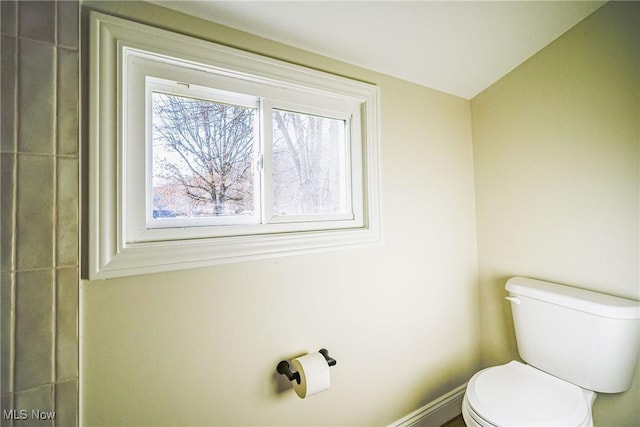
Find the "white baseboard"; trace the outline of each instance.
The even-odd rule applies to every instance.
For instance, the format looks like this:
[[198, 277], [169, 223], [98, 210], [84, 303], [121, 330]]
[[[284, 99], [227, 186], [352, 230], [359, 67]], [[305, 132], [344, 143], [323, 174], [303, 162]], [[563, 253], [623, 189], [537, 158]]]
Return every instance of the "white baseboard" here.
[[448, 421], [461, 414], [462, 403], [467, 383], [465, 383], [413, 412], [402, 418], [390, 424], [388, 427], [439, 427]]

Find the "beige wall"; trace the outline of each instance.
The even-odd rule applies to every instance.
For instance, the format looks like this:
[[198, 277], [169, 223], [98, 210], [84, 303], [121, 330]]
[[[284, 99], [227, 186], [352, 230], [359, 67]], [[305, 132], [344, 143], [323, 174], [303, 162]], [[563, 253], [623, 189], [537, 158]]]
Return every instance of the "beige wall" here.
[[[482, 312], [483, 364], [488, 365], [505, 362], [517, 355], [508, 306], [502, 298], [505, 279], [512, 275], [523, 275], [571, 284], [616, 295], [639, 299], [639, 240], [640, 48], [640, 2], [607, 4], [498, 82], [471, 101], [478, 225], [480, 297]], [[593, 414], [597, 426], [636, 426], [640, 417], [640, 386], [637, 376], [631, 390], [625, 394], [598, 397]]]
[[[89, 7], [324, 70], [377, 84], [381, 90], [383, 246], [282, 258], [83, 284], [82, 401], [84, 425], [367, 425], [383, 425], [401, 417], [465, 382], [480, 364], [480, 348], [478, 324], [477, 265], [470, 111], [466, 100], [324, 58], [150, 5], [106, 2], [84, 4]], [[290, 389], [283, 390], [274, 369], [279, 360], [324, 347], [339, 361], [332, 371], [332, 389], [303, 401]]]

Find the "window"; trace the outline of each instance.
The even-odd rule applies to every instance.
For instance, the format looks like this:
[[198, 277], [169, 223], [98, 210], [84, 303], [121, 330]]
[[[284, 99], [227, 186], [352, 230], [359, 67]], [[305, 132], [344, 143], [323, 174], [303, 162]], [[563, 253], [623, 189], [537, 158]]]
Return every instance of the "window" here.
[[374, 86], [97, 13], [91, 13], [90, 108], [90, 259], [89, 278], [105, 278], [353, 246], [379, 242], [377, 90]]
[[347, 160], [349, 151], [346, 142], [347, 120], [337, 119], [279, 110], [272, 110], [273, 129], [272, 144], [273, 215], [286, 219], [298, 216], [303, 218], [324, 215], [326, 219], [351, 218], [351, 190], [347, 172], [349, 167]]
[[263, 169], [257, 167], [260, 151], [259, 99], [236, 96], [223, 96], [213, 91], [195, 87], [183, 82], [170, 82], [148, 77], [146, 81], [147, 105], [146, 138], [153, 166], [147, 169], [147, 228], [159, 228], [260, 223], [260, 175]]

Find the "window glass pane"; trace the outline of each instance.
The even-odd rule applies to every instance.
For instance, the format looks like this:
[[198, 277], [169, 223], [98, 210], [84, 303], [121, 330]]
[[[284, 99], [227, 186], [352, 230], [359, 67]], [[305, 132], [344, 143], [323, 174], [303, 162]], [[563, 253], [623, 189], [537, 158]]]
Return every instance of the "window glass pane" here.
[[273, 109], [273, 168], [274, 212], [276, 216], [297, 215], [310, 215], [348, 213], [349, 207], [347, 200], [349, 190], [347, 174], [346, 122], [341, 120]]
[[158, 92], [152, 92], [152, 107], [153, 173], [152, 177], [153, 197], [152, 206], [154, 218], [194, 218], [251, 215], [255, 214], [254, 191], [254, 173], [252, 169], [254, 154], [256, 108], [228, 104]]

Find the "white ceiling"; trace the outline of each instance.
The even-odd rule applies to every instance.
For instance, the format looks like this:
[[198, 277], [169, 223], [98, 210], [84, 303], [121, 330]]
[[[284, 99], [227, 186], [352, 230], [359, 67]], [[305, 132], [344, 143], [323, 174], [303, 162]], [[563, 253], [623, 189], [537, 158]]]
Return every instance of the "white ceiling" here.
[[470, 99], [492, 84], [604, 4], [604, 1], [268, 1], [191, 1], [155, 0], [154, 3], [260, 36], [403, 79], [465, 98]]

